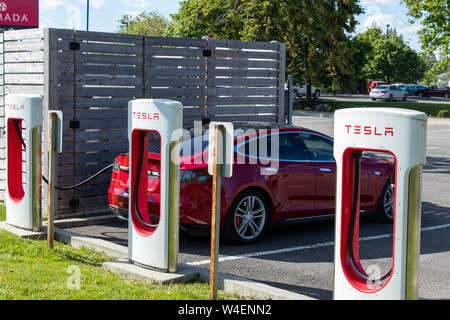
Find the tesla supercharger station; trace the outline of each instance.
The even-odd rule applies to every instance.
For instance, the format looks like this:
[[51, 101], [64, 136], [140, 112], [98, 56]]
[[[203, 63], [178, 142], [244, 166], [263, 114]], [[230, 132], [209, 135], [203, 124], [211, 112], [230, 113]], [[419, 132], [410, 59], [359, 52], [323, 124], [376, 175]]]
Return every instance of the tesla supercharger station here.
[[[132, 263], [166, 272], [175, 272], [177, 263], [179, 223], [179, 150], [179, 139], [173, 133], [181, 130], [183, 117], [182, 104], [176, 101], [159, 99], [137, 99], [129, 102], [128, 111], [128, 134], [130, 149], [129, 156], [130, 160], [129, 193], [129, 259]], [[152, 175], [149, 186], [148, 153], [150, 138], [153, 147], [155, 143], [155, 136], [159, 145], [160, 163], [159, 178]], [[148, 188], [160, 188], [160, 198], [158, 207], [158, 199], [149, 199]]]
[[[334, 299], [417, 299], [418, 291], [418, 270], [420, 246], [421, 202], [421, 180], [422, 168], [426, 159], [426, 134], [427, 116], [423, 113], [405, 109], [383, 108], [356, 108], [339, 110], [335, 112], [334, 134], [334, 155], [337, 167], [336, 217], [335, 246]], [[393, 183], [395, 192], [394, 201], [393, 237], [392, 250], [392, 269], [383, 276], [376, 272], [372, 274], [364, 269], [359, 259], [359, 183], [360, 159], [362, 151], [382, 152], [391, 154], [394, 159], [395, 175]]]
[[41, 215], [41, 139], [43, 103], [43, 98], [40, 96], [28, 95], [6, 95], [5, 100], [6, 149], [7, 166], [6, 167], [7, 184], [6, 205], [6, 222], [11, 225], [25, 229], [36, 231], [40, 231], [42, 226]]

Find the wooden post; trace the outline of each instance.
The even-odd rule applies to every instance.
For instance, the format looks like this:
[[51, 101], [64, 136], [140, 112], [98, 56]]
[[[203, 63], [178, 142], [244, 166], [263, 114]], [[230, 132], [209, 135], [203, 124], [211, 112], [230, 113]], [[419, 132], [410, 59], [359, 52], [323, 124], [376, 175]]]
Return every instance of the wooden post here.
[[217, 295], [218, 277], [217, 272], [218, 264], [219, 242], [220, 220], [220, 201], [221, 179], [222, 169], [220, 164], [218, 164], [219, 154], [224, 145], [219, 145], [219, 134], [223, 133], [219, 125], [215, 125], [214, 144], [214, 156], [213, 179], [212, 202], [211, 232], [211, 252], [210, 275], [210, 300], [217, 300]]
[[56, 201], [55, 185], [56, 175], [56, 163], [57, 143], [56, 139], [57, 135], [57, 113], [49, 113], [49, 134], [48, 173], [48, 211], [47, 209], [48, 219], [47, 242], [48, 247], [53, 248], [54, 232], [54, 213]]

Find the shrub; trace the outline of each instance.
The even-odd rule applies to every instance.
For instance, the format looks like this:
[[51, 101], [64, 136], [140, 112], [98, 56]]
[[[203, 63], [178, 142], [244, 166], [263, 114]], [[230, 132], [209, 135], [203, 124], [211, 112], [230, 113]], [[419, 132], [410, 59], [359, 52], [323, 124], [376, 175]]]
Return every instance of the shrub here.
[[449, 111], [445, 109], [446, 110], [440, 110], [437, 115], [439, 117], [449, 117]]

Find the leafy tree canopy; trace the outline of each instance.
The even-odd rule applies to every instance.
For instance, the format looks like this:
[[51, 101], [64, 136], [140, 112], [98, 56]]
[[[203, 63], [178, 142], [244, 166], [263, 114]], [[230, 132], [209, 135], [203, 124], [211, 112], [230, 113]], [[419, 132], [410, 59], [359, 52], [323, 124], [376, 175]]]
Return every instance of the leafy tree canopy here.
[[389, 83], [396, 82], [404, 82], [406, 83], [415, 82], [422, 79], [426, 70], [427, 66], [425, 62], [425, 58], [422, 57], [405, 43], [402, 36], [397, 34], [395, 29], [384, 35], [379, 27], [373, 26], [363, 33], [357, 35], [352, 41], [353, 53], [354, 57], [355, 69], [359, 69], [358, 75], [360, 79], [363, 78], [375, 80], [384, 80]]
[[164, 36], [167, 28], [169, 24], [169, 19], [155, 11], [153, 12], [145, 12], [145, 11], [137, 15], [133, 15], [125, 14], [119, 21], [120, 24], [118, 28], [118, 32], [121, 33], [141, 35], [148, 36]]
[[180, 11], [172, 16], [173, 22], [168, 29], [168, 35], [173, 36], [199, 38], [206, 35], [216, 38], [252, 41], [270, 41], [275, 40], [286, 44], [287, 62], [287, 72], [294, 75], [294, 81], [301, 82], [306, 79], [308, 84], [324, 85], [328, 86], [331, 82], [344, 76], [350, 74], [349, 51], [349, 41], [347, 34], [353, 32], [356, 25], [355, 15], [363, 12], [357, 0], [310, 0], [306, 1], [294, 0], [275, 1], [257, 0], [185, 0], [180, 3]]
[[421, 22], [422, 27], [418, 32], [422, 45], [422, 49], [429, 54], [437, 52], [439, 53], [440, 58], [434, 67], [436, 70], [449, 71], [450, 65], [450, 0], [403, 0], [403, 2], [409, 9], [408, 14], [412, 17], [412, 21], [416, 20]]

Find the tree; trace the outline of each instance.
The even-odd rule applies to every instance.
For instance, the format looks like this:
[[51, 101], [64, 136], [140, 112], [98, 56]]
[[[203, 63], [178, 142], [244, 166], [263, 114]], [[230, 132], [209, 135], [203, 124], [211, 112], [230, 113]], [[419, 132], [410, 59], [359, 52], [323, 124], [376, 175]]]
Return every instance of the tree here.
[[408, 14], [415, 20], [420, 20], [422, 27], [418, 32], [422, 44], [422, 48], [426, 53], [431, 54], [438, 52], [440, 57], [434, 68], [437, 70], [449, 71], [450, 47], [450, 2], [447, 0], [402, 0], [409, 9]]
[[164, 36], [167, 28], [169, 24], [169, 20], [167, 18], [155, 11], [153, 12], [145, 12], [145, 11], [137, 15], [132, 15], [126, 14], [119, 20], [120, 24], [118, 27], [118, 32], [123, 33], [140, 35], [149, 36]]
[[286, 44], [287, 72], [294, 75], [294, 81], [299, 82], [306, 80], [308, 87], [307, 97], [311, 98], [310, 84], [322, 85], [330, 83], [349, 73], [349, 45], [347, 34], [353, 32], [356, 22], [353, 16], [362, 12], [357, 0], [311, 0], [307, 1], [293, 0], [276, 1], [260, 0], [185, 0], [180, 3], [180, 9], [178, 13], [171, 16], [173, 22], [168, 29], [168, 35], [175, 36], [200, 38], [205, 35], [216, 38], [252, 41], [270, 41], [275, 40]]
[[403, 41], [403, 37], [397, 34], [395, 30], [390, 31], [387, 35], [383, 35], [381, 30], [378, 26], [373, 26], [363, 33], [358, 35], [352, 40], [354, 68], [360, 71], [355, 74], [361, 79], [370, 79], [377, 80], [382, 79], [388, 83], [395, 82], [415, 82], [423, 78], [426, 68], [425, 59], [421, 57]]

